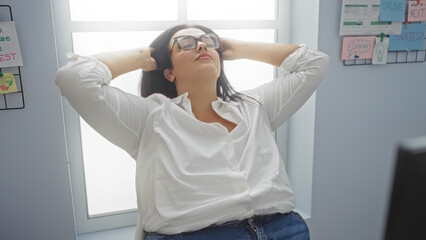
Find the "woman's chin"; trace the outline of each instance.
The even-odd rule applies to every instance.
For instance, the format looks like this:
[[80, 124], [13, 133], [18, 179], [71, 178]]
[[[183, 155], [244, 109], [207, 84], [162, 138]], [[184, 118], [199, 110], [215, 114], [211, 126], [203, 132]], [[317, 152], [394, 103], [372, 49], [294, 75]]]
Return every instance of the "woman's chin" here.
[[206, 61], [204, 62], [200, 62], [200, 64], [197, 64], [197, 65], [194, 69], [195, 74], [200, 73], [205, 74], [209, 73], [215, 75], [217, 74], [217, 78], [220, 74], [220, 66], [218, 66], [214, 64], [211, 62], [210, 63]]

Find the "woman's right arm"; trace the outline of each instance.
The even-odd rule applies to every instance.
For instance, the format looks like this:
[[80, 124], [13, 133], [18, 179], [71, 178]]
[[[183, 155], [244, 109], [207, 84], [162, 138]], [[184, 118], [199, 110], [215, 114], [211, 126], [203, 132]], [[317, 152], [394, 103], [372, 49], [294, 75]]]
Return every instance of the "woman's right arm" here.
[[[60, 89], [62, 94], [83, 119], [98, 132], [114, 144], [120, 147], [126, 151], [135, 159], [136, 157], [140, 137], [150, 111], [154, 107], [158, 105], [158, 102], [130, 94], [108, 85], [113, 78], [126, 72], [142, 68], [141, 62], [135, 63], [137, 55], [127, 52], [116, 52], [115, 54], [111, 53], [99, 54], [92, 57], [84, 57], [76, 56], [72, 57], [70, 62], [57, 71], [55, 81]], [[115, 72], [110, 72], [111, 68]], [[143, 59], [139, 58], [143, 63]]]
[[151, 57], [150, 53], [153, 49], [131, 49], [127, 50], [112, 52], [100, 53], [93, 56], [96, 58], [107, 66], [111, 72], [113, 79], [125, 73], [133, 71], [138, 69], [142, 69], [145, 71], [151, 71], [157, 68], [155, 60]]

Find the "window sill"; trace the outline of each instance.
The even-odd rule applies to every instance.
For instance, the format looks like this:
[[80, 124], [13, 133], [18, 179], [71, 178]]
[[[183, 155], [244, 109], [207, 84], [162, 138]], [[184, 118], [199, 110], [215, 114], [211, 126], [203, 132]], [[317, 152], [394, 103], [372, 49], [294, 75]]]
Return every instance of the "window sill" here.
[[77, 236], [77, 240], [118, 240], [116, 239], [125, 240], [133, 240], [135, 234], [136, 226], [129, 226], [131, 227], [126, 227], [109, 230], [102, 231], [89, 233], [81, 234]]

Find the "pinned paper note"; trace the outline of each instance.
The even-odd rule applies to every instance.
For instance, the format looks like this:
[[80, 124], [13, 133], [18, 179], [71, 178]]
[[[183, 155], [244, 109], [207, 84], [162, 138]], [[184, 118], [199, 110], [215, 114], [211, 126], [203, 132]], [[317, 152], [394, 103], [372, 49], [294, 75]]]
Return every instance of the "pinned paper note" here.
[[405, 18], [406, 0], [381, 0], [380, 5], [380, 21], [388, 21], [405, 22]]
[[373, 56], [373, 52], [375, 40], [375, 36], [367, 36], [365, 37], [344, 37], [343, 40], [342, 53], [342, 57], [341, 55], [342, 60], [365, 59], [371, 59]]
[[382, 37], [377, 37], [375, 43], [375, 45], [373, 53], [372, 64], [386, 64], [387, 62], [387, 57], [389, 42], [389, 38], [385, 37], [381, 38]]
[[382, 21], [379, 20], [380, 16], [380, 0], [342, 0], [341, 19], [339, 36], [362, 35], [377, 35], [383, 33], [387, 35], [392, 34], [400, 34], [401, 30], [402, 22]]
[[[15, 79], [13, 73], [4, 73], [0, 74], [0, 94], [10, 93], [17, 92], [17, 87]], [[4, 76], [1, 76], [2, 75]]]
[[417, 1], [410, 1], [408, 5], [408, 20], [409, 22], [416, 21], [426, 21], [426, 1], [420, 1], [420, 4], [417, 4]]
[[13, 21], [7, 22], [0, 22], [0, 67], [4, 67], [23, 66], [23, 63], [19, 46], [15, 25]]
[[424, 50], [424, 39], [426, 24], [408, 24], [407, 27], [403, 27], [400, 35], [390, 35], [389, 46], [389, 51], [394, 51], [403, 50], [401, 51], [410, 50]]

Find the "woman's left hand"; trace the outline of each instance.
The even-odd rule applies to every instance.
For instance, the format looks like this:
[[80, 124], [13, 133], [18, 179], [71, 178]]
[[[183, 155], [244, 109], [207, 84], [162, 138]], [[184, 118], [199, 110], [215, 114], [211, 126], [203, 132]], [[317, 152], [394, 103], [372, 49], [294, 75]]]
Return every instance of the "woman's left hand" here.
[[222, 52], [223, 58], [225, 60], [246, 59], [258, 61], [273, 65], [279, 67], [284, 59], [301, 46], [292, 44], [278, 43], [267, 43], [257, 42], [241, 41], [225, 38], [220, 38], [221, 44], [220, 48]]
[[240, 53], [240, 46], [242, 42], [236, 40], [225, 38], [220, 38], [220, 48], [222, 52], [223, 58], [225, 60], [232, 60], [239, 59], [241, 58]]

